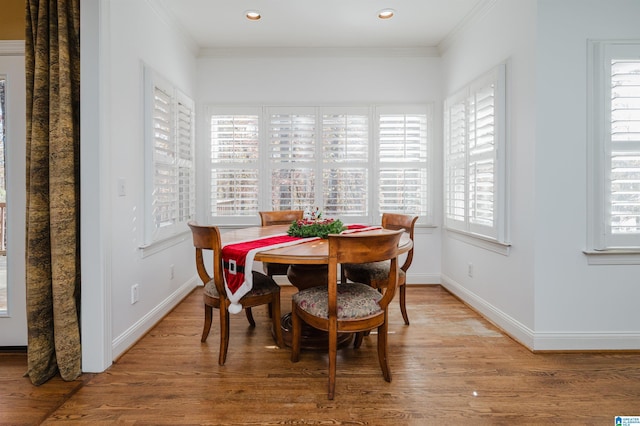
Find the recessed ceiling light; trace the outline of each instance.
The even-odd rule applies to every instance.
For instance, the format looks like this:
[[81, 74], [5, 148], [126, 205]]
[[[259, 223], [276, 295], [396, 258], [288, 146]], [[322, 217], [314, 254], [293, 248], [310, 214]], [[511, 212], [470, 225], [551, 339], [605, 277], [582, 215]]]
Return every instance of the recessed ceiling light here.
[[388, 19], [392, 18], [394, 16], [395, 12], [393, 9], [390, 9], [386, 8], [388, 9], [383, 9], [378, 12], [378, 18], [385, 20]]
[[245, 12], [245, 17], [249, 20], [256, 21], [261, 19], [261, 15], [260, 12], [252, 10], [250, 10]]

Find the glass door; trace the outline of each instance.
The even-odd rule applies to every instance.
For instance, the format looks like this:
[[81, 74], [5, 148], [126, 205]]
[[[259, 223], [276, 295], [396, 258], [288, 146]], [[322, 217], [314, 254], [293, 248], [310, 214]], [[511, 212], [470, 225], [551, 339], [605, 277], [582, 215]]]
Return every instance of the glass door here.
[[8, 316], [8, 295], [6, 269], [6, 199], [5, 158], [4, 153], [5, 153], [6, 127], [5, 123], [6, 99], [6, 88], [7, 84], [5, 75], [0, 74], [0, 316]]
[[24, 258], [25, 250], [24, 240], [26, 195], [25, 191], [26, 119], [25, 100], [26, 96], [24, 66], [24, 54], [5, 53], [0, 44], [0, 347], [27, 346], [26, 293], [24, 276], [25, 264]]

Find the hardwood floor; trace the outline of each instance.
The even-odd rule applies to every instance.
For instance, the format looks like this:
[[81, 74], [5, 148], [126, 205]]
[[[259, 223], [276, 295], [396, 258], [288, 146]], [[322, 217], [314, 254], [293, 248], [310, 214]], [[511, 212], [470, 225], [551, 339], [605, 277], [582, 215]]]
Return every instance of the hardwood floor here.
[[[200, 343], [203, 312], [200, 287], [103, 374], [85, 375], [78, 382], [66, 383], [57, 378], [39, 387], [34, 387], [22, 376], [26, 369], [25, 355], [0, 354], [0, 425], [65, 423], [88, 424], [181, 424], [250, 425], [273, 424], [376, 425], [472, 424], [511, 425], [557, 424], [570, 425], [613, 425], [616, 415], [640, 416], [640, 353], [594, 353], [534, 354], [506, 336], [439, 286], [409, 286], [407, 290], [410, 325], [405, 327], [396, 301], [392, 304], [389, 341], [392, 383], [384, 382], [377, 360], [375, 335], [368, 336], [358, 351], [350, 347], [339, 350], [335, 401], [327, 401], [327, 358], [325, 353], [302, 351], [299, 363], [291, 364], [289, 348], [276, 349], [270, 334], [266, 308], [255, 309], [256, 328], [251, 330], [243, 314], [231, 318], [232, 333], [226, 366], [217, 366], [219, 332], [216, 321], [206, 344]], [[292, 287], [283, 287], [283, 312], [289, 312]]]

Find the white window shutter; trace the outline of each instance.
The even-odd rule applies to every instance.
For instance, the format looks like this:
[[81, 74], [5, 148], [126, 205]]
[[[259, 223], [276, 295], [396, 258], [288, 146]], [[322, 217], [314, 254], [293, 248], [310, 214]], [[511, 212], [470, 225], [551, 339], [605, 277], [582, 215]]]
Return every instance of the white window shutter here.
[[366, 220], [369, 213], [369, 166], [368, 162], [369, 154], [369, 119], [368, 108], [322, 108], [322, 149], [323, 155], [322, 168], [322, 194], [324, 210], [327, 215], [345, 217], [351, 220]]
[[607, 161], [603, 162], [605, 182], [604, 187], [605, 212], [604, 247], [612, 248], [640, 247], [640, 45], [624, 45], [620, 46], [611, 46], [605, 60], [606, 71], [604, 80], [607, 110], [604, 119], [608, 121], [605, 148]]
[[195, 118], [193, 102], [181, 94], [179, 94], [177, 104], [177, 150], [178, 172], [178, 221], [185, 223], [195, 218], [196, 204], [195, 167], [194, 154], [194, 124]]
[[187, 96], [179, 91], [169, 82], [158, 75], [151, 69], [145, 67], [145, 204], [144, 245], [149, 245], [171, 237], [187, 229], [186, 222], [195, 217], [196, 202], [195, 197], [195, 165], [193, 152], [195, 115], [193, 101]]
[[445, 206], [445, 224], [449, 228], [488, 238], [506, 244], [506, 181], [505, 148], [506, 144], [505, 117], [505, 65], [501, 64], [446, 100], [444, 108], [445, 160], [444, 194]]
[[154, 218], [154, 225], [157, 230], [164, 227], [174, 225], [177, 221], [176, 197], [177, 193], [177, 172], [175, 167], [176, 163], [176, 145], [173, 130], [173, 120], [172, 93], [168, 90], [156, 84], [154, 88], [153, 121], [153, 161], [154, 165], [152, 213]]
[[274, 108], [268, 110], [267, 140], [271, 180], [269, 205], [268, 209], [277, 210], [299, 209], [304, 210], [317, 205], [316, 196], [316, 173], [318, 124], [315, 108]]
[[379, 141], [378, 152], [379, 160], [378, 185], [378, 214], [389, 213], [414, 214], [421, 216], [421, 222], [425, 222], [425, 217], [431, 217], [431, 213], [427, 210], [429, 197], [428, 188], [429, 182], [428, 178], [429, 172], [428, 142], [429, 132], [428, 113], [425, 107], [404, 107], [397, 111], [390, 108], [378, 108], [378, 136]]
[[[219, 223], [248, 224], [250, 216], [257, 217], [258, 210], [309, 209], [317, 207], [327, 216], [341, 219], [347, 223], [372, 223], [379, 219], [379, 211], [421, 214], [422, 224], [429, 213], [428, 184], [429, 139], [431, 110], [424, 106], [380, 108], [383, 125], [379, 124], [378, 107], [362, 106], [323, 107], [287, 106], [239, 107], [209, 106], [211, 153], [211, 216]], [[383, 209], [378, 204], [379, 200], [383, 200]]]
[[210, 188], [211, 192], [211, 215], [219, 219], [243, 216], [256, 216], [259, 210], [259, 179], [260, 175], [258, 164], [259, 154], [260, 114], [236, 114], [232, 112], [227, 114], [212, 114], [210, 120], [211, 160]]
[[450, 227], [462, 230], [466, 230], [467, 190], [467, 119], [467, 95], [460, 95], [453, 97], [445, 102], [445, 176], [444, 180], [445, 190], [445, 222]]

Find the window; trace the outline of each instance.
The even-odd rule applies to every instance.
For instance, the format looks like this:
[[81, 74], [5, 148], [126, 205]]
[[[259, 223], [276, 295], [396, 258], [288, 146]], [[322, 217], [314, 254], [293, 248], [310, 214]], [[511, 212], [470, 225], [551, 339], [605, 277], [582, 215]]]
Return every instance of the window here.
[[275, 107], [209, 107], [211, 155], [211, 216], [217, 223], [242, 224], [254, 222], [259, 210], [308, 209], [319, 206], [325, 215], [339, 218], [346, 222], [376, 222], [384, 211], [419, 214], [424, 224], [428, 219], [428, 155], [431, 111], [424, 107], [383, 108], [351, 106], [337, 107]]
[[506, 203], [505, 178], [505, 101], [505, 67], [503, 63], [445, 100], [444, 109], [444, 169], [445, 225], [449, 229], [479, 236], [500, 243], [507, 244], [505, 208]]
[[210, 153], [211, 167], [210, 184], [211, 216], [221, 220], [257, 214], [259, 203], [258, 204], [260, 166], [259, 159], [259, 131], [260, 115], [259, 110], [239, 110], [227, 109], [223, 114], [210, 116], [210, 136], [211, 146]]
[[378, 214], [382, 216], [382, 212], [413, 214], [425, 217], [430, 221], [432, 216], [429, 211], [431, 194], [428, 188], [429, 181], [428, 174], [430, 170], [429, 163], [429, 147], [427, 143], [427, 135], [431, 125], [431, 113], [422, 108], [411, 109], [407, 107], [401, 108], [378, 108], [377, 115], [379, 145], [377, 150], [379, 160], [378, 181]]
[[602, 251], [620, 249], [640, 250], [640, 42], [598, 42], [590, 42], [590, 75], [592, 91], [589, 103], [590, 119], [592, 126], [590, 130], [589, 171], [590, 176], [589, 241], [590, 249]]
[[194, 127], [194, 106], [192, 100], [176, 89], [168, 82], [149, 69], [145, 69], [145, 114], [146, 128], [145, 191], [146, 195], [145, 206], [145, 243], [150, 244], [170, 237], [187, 229], [185, 224], [195, 217], [195, 177], [193, 151]]

